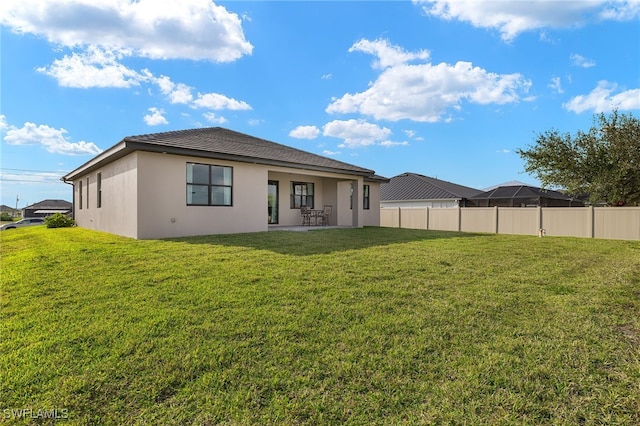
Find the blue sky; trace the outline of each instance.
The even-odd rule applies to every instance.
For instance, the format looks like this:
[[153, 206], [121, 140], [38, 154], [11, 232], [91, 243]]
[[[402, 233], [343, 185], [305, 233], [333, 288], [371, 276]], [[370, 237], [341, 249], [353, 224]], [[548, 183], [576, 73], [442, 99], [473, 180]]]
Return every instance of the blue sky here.
[[552, 128], [571, 133], [591, 127], [594, 114], [613, 110], [637, 114], [640, 109], [640, 1], [330, 1], [326, 2], [159, 0], [3, 0], [0, 6], [1, 67], [0, 86], [1, 204], [21, 207], [48, 198], [71, 200], [71, 188], [58, 178], [127, 136], [199, 127], [221, 126], [375, 170], [388, 178], [404, 172], [413, 172], [480, 189], [513, 180], [538, 185], [534, 177], [524, 173], [523, 162], [514, 150], [534, 144], [536, 135]]

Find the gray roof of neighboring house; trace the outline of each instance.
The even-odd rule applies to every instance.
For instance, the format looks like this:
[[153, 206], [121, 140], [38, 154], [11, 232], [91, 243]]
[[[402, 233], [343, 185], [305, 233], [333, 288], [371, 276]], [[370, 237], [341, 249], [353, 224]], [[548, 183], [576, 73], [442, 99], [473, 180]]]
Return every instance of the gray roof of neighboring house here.
[[59, 200], [47, 199], [31, 205], [25, 207], [22, 209], [40, 209], [55, 210], [66, 209], [70, 210], [72, 207], [72, 203], [65, 200]]
[[473, 200], [480, 200], [489, 199], [493, 200], [498, 199], [533, 199], [542, 198], [562, 200], [573, 201], [577, 201], [577, 199], [557, 191], [544, 189], [525, 185], [518, 185], [516, 186], [501, 186], [485, 192], [483, 192], [471, 198]]
[[320, 171], [337, 172], [373, 177], [376, 173], [372, 170], [311, 153], [256, 137], [219, 127], [184, 130], [125, 137], [121, 142], [98, 156], [89, 162], [63, 177], [65, 181], [72, 180], [74, 176], [85, 173], [136, 150], [159, 152], [254, 163], [274, 165]]
[[381, 184], [381, 201], [431, 200], [458, 199], [469, 198], [482, 192], [482, 191], [472, 188], [429, 177], [414, 173], [403, 173], [390, 179], [389, 183], [385, 183]]
[[0, 206], [0, 211], [3, 212], [19, 212], [20, 210], [21, 209], [17, 209], [4, 205], [5, 204], [1, 205]]

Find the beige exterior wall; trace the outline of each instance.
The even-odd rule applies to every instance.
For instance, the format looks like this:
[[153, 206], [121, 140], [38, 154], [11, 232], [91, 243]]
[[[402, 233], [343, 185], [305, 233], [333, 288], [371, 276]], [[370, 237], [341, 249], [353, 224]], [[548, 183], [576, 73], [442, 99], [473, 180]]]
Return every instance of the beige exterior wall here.
[[[74, 181], [74, 217], [78, 225], [85, 228], [103, 231], [137, 239], [137, 218], [138, 214], [137, 203], [137, 175], [138, 153], [132, 153], [124, 157]], [[97, 178], [99, 172], [101, 176], [102, 196], [102, 206], [98, 209]], [[81, 209], [79, 202], [80, 181], [82, 180], [83, 204]], [[87, 189], [87, 178], [89, 178], [89, 186]]]
[[490, 208], [430, 209], [381, 208], [380, 226], [436, 230], [456, 230], [455, 225], [459, 222], [461, 232], [482, 232], [527, 235], [538, 235], [541, 227], [547, 236], [591, 237], [609, 239], [640, 240], [640, 207], [593, 208], [587, 207], [562, 208], [558, 207], [542, 208], [523, 208], [494, 207]]
[[[79, 226], [140, 239], [169, 238], [186, 236], [268, 231], [268, 180], [278, 181], [279, 225], [301, 225], [300, 209], [290, 208], [290, 192], [291, 182], [309, 182], [314, 184], [314, 209], [322, 209], [324, 205], [331, 205], [333, 211], [328, 223], [352, 225], [353, 213], [349, 207], [349, 184], [357, 178], [362, 186], [362, 178], [337, 173], [317, 172], [287, 168], [185, 156], [137, 151], [112, 162], [98, 170], [82, 176], [83, 204], [82, 209], [78, 209], [79, 193], [78, 181], [74, 182], [75, 217]], [[188, 206], [186, 202], [186, 166], [188, 162], [233, 167], [232, 206]], [[371, 184], [371, 211], [359, 211], [361, 224], [379, 225], [379, 184]], [[102, 208], [97, 208], [97, 172], [102, 174]]]
[[364, 182], [363, 185], [369, 185], [370, 196], [369, 205], [370, 209], [363, 210], [363, 214], [364, 226], [380, 226], [380, 184], [376, 182]]
[[[253, 164], [145, 152], [138, 152], [138, 238], [145, 239], [232, 233], [267, 231], [267, 168]], [[232, 206], [187, 206], [186, 201], [186, 166], [187, 162], [233, 167]]]

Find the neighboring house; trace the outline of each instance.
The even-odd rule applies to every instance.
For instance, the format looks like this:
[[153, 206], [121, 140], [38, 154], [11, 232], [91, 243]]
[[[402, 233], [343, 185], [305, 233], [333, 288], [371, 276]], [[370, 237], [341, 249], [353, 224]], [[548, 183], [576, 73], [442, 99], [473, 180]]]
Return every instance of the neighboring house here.
[[[74, 218], [79, 226], [140, 239], [148, 239], [215, 234], [266, 231], [272, 226], [292, 226], [302, 224], [300, 206], [321, 210], [326, 205], [333, 206], [329, 225], [355, 226], [380, 226], [380, 184], [388, 180], [375, 175], [374, 171], [226, 129], [217, 127], [178, 131], [127, 137], [62, 178], [65, 182], [73, 184]], [[360, 202], [350, 209], [351, 192]]]
[[0, 213], [6, 213], [10, 216], [15, 218], [16, 217], [20, 215], [21, 211], [18, 209], [13, 208], [5, 205], [0, 205]]
[[72, 210], [72, 203], [64, 200], [44, 200], [37, 203], [27, 206], [22, 209], [22, 218], [39, 217], [45, 217], [50, 216], [56, 213], [69, 214]]
[[546, 207], [580, 207], [584, 206], [583, 201], [566, 195], [558, 191], [548, 190], [536, 187], [524, 185], [509, 185], [497, 187], [477, 195], [469, 199], [469, 206], [484, 207]]
[[483, 192], [476, 189], [429, 177], [414, 173], [403, 173], [390, 179], [388, 183], [381, 184], [381, 208], [400, 207], [410, 208], [415, 207], [448, 208], [460, 206], [465, 207], [469, 198]]

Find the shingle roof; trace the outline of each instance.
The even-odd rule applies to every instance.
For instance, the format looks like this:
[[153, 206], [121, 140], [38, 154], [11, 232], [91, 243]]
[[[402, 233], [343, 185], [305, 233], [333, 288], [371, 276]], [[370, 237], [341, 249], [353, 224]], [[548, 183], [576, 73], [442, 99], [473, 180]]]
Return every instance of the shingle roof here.
[[470, 198], [476, 200], [489, 199], [493, 200], [498, 199], [532, 199], [541, 198], [565, 200], [575, 200], [575, 199], [562, 193], [561, 192], [523, 185], [517, 186], [500, 186], [489, 191], [483, 192]]
[[172, 148], [195, 151], [210, 154], [218, 154], [233, 157], [237, 160], [248, 159], [256, 160], [260, 163], [273, 162], [309, 166], [316, 168], [341, 170], [366, 175], [374, 175], [374, 171], [311, 153], [256, 137], [219, 127], [175, 131], [135, 136], [130, 136], [123, 139], [127, 143], [140, 144], [162, 148]]
[[55, 210], [60, 209], [72, 209], [72, 203], [65, 200], [61, 200], [47, 199], [28, 206], [24, 207], [24, 209], [51, 209]]
[[445, 181], [413, 173], [403, 173], [390, 179], [389, 183], [385, 183], [381, 184], [381, 201], [424, 200], [460, 199], [469, 198], [482, 192], [479, 190]]

